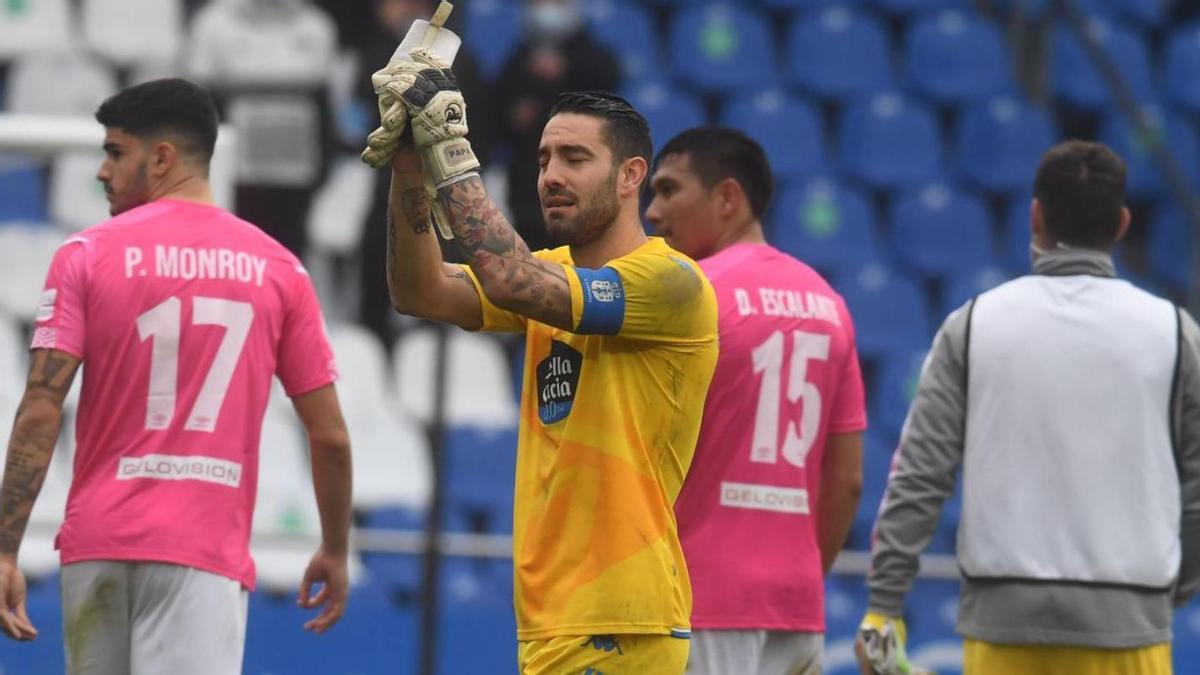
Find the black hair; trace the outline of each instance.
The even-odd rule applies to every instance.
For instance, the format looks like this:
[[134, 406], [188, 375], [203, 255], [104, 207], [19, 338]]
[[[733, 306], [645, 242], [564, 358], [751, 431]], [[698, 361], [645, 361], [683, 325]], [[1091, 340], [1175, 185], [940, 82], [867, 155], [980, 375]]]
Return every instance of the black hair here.
[[655, 160], [656, 167], [666, 157], [672, 155], [682, 155], [687, 157], [692, 171], [698, 176], [706, 189], [712, 189], [717, 183], [728, 178], [735, 180], [746, 195], [751, 211], [755, 218], [761, 220], [767, 211], [774, 191], [774, 180], [768, 160], [762, 147], [743, 132], [731, 128], [715, 126], [705, 126], [687, 130], [675, 136], [663, 146]]
[[1040, 204], [1046, 229], [1051, 238], [1068, 245], [1103, 250], [1111, 248], [1116, 240], [1125, 203], [1126, 168], [1122, 159], [1108, 147], [1099, 143], [1070, 140], [1055, 146], [1045, 153], [1038, 167], [1034, 185], [1034, 194]]
[[562, 93], [550, 112], [549, 117], [562, 113], [572, 113], [592, 116], [604, 120], [603, 138], [613, 155], [614, 163], [619, 163], [633, 157], [641, 157], [649, 164], [654, 153], [648, 122], [624, 99], [607, 91], [590, 90]]
[[168, 135], [177, 138], [180, 151], [207, 166], [211, 159], [217, 136], [218, 118], [215, 104], [209, 92], [199, 85], [181, 78], [170, 78], [150, 81], [127, 88], [104, 101], [95, 113], [95, 119], [107, 128], [117, 128], [142, 140]]

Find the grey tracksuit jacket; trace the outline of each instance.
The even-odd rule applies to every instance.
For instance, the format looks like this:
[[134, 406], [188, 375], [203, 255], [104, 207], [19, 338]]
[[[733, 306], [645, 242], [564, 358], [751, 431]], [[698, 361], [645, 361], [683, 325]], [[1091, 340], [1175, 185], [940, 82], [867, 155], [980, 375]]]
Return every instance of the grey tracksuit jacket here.
[[[1179, 309], [1176, 381], [1171, 390], [1169, 419], [1180, 503], [1178, 573], [1168, 586], [1156, 588], [1003, 575], [982, 577], [963, 574], [957, 630], [966, 637], [994, 643], [1056, 645], [1107, 648], [1141, 647], [1170, 640], [1173, 608], [1186, 602], [1200, 586], [1200, 329], [1187, 313]], [[868, 582], [870, 610], [893, 616], [901, 615], [904, 597], [918, 571], [918, 557], [933, 537], [944, 501], [952, 495], [967, 443], [969, 355], [972, 303], [968, 304], [945, 319], [920, 378], [876, 525]], [[1116, 277], [1111, 257], [1098, 251], [1056, 250], [1036, 260], [1034, 274], [1049, 277]], [[1037, 349], [1037, 336], [1029, 336], [1029, 349]], [[1013, 396], [1036, 395], [1040, 392], [1011, 391]]]

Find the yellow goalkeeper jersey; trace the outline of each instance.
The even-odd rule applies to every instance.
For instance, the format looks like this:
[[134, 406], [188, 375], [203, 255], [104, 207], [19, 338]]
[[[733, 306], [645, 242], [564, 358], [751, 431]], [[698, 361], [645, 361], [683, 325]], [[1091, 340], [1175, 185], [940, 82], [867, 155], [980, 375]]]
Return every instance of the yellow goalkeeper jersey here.
[[573, 267], [568, 247], [535, 253], [540, 259], [563, 264], [571, 290], [574, 331], [561, 330], [494, 307], [468, 268], [483, 303], [483, 330], [527, 333], [514, 504], [515, 603], [519, 640], [537, 640], [560, 636], [634, 633], [687, 635], [692, 604], [691, 589], [672, 509], [693, 456], [706, 394], [717, 359], [717, 306], [713, 289], [694, 261], [668, 247], [661, 238], [653, 238], [637, 249], [597, 270]]

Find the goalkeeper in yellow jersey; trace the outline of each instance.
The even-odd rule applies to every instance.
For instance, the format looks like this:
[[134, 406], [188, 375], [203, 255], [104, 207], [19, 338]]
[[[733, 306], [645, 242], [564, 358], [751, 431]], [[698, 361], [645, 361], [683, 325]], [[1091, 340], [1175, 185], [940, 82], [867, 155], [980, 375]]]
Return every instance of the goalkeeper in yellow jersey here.
[[[377, 167], [392, 163], [392, 183], [388, 251], [390, 294], [397, 311], [466, 328], [526, 333], [514, 514], [514, 567], [520, 670], [524, 675], [596, 674], [680, 675], [688, 658], [691, 591], [672, 506], [692, 459], [707, 388], [717, 360], [716, 299], [709, 283], [692, 260], [645, 234], [639, 215], [639, 198], [653, 150], [646, 121], [621, 98], [602, 92], [564, 93], [551, 112], [539, 145], [539, 192], [548, 233], [562, 247], [531, 253], [485, 191], [466, 133], [465, 104], [446, 63], [418, 49], [412, 63], [394, 62], [374, 76], [384, 125], [371, 135], [363, 160]], [[468, 266], [444, 264], [431, 225], [435, 221], [450, 228]]]

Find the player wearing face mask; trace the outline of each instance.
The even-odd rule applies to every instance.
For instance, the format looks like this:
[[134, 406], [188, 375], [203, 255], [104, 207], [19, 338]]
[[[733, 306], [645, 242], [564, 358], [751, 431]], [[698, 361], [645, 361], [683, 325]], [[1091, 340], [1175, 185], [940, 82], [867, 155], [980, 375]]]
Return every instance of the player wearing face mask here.
[[[360, 246], [361, 261], [360, 274], [359, 321], [380, 336], [385, 345], [392, 345], [397, 335], [392, 318], [393, 310], [387, 293], [386, 250], [377, 243], [385, 238], [390, 178], [389, 172], [378, 172], [371, 208], [364, 220], [364, 232]], [[368, 119], [376, 114], [376, 97], [370, 78], [371, 73], [389, 60], [415, 19], [429, 19], [438, 4], [433, 0], [373, 0], [374, 27], [370, 35], [357, 46], [359, 73], [353, 80], [361, 86], [355, 93], [361, 113]], [[464, 97], [472, 102], [471, 139], [475, 154], [485, 165], [489, 160], [497, 109], [492, 103], [488, 88], [479, 69], [470, 43], [463, 43], [454, 58], [452, 70]], [[457, 260], [457, 251], [452, 245], [443, 249], [447, 258]], [[450, 16], [450, 27], [459, 16], [456, 12]]]
[[[548, 112], [561, 92], [575, 90], [615, 90], [618, 84], [619, 74], [618, 62], [610, 51], [590, 38], [585, 29], [581, 3], [574, 0], [529, 0], [526, 5], [524, 22], [525, 30], [522, 40], [506, 63], [495, 85], [498, 131], [510, 140], [511, 159], [508, 165], [508, 206], [516, 229], [533, 250], [549, 247], [542, 219], [540, 202], [535, 187], [537, 180], [537, 149]], [[481, 118], [477, 113], [472, 120], [472, 139], [475, 134], [475, 120]]]

